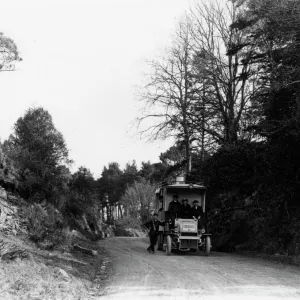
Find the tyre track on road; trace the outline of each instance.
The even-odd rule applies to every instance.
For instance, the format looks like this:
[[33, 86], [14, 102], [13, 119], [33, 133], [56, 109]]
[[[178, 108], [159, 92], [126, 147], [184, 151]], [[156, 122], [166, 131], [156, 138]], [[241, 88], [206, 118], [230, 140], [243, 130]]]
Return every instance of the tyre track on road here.
[[280, 265], [273, 262], [235, 255], [215, 253], [208, 257], [200, 253], [190, 253], [185, 255], [175, 254], [167, 256], [162, 252], [158, 252], [154, 255], [146, 252], [146, 240], [139, 238], [112, 238], [103, 241], [103, 245], [111, 255], [115, 273], [112, 277], [109, 286], [106, 290], [105, 297], [100, 300], [131, 299], [139, 299], [146, 300], [150, 299], [169, 300], [220, 299], [224, 300], [243, 299], [289, 299], [293, 300], [300, 299], [300, 268]]

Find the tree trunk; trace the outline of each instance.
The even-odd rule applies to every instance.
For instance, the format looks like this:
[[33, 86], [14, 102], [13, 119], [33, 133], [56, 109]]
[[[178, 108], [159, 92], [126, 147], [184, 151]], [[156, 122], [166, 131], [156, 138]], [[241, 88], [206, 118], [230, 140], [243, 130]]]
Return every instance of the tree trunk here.
[[122, 208], [120, 204], [118, 204], [119, 211], [120, 215], [120, 218], [123, 218]]

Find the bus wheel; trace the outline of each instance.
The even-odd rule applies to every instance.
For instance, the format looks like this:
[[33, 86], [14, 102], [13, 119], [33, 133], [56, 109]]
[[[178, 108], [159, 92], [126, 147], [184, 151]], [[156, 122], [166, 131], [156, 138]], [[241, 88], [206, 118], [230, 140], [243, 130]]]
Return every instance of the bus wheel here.
[[167, 241], [166, 246], [166, 254], [169, 256], [171, 254], [171, 250], [172, 240], [170, 235], [167, 235], [166, 240]]
[[207, 236], [205, 240], [205, 252], [206, 256], [210, 256], [209, 255], [211, 247], [211, 240], [209, 236]]

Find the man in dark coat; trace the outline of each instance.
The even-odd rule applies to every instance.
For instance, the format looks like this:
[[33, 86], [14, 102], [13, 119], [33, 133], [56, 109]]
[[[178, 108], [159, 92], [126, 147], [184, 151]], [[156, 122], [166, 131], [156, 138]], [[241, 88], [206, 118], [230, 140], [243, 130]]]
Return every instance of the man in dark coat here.
[[183, 204], [181, 205], [180, 212], [180, 218], [187, 219], [191, 218], [191, 208], [188, 202], [188, 199], [184, 199], [182, 200]]
[[169, 215], [173, 223], [174, 223], [174, 220], [179, 217], [181, 208], [181, 205], [179, 201], [178, 200], [178, 195], [176, 194], [173, 195], [173, 199], [170, 203], [168, 208], [169, 214]]
[[192, 218], [194, 218], [198, 220], [198, 228], [202, 228], [204, 224], [204, 215], [202, 207], [198, 205], [198, 200], [194, 200], [193, 203], [193, 207], [191, 209], [191, 214]]
[[155, 249], [154, 248], [157, 242], [158, 236], [158, 232], [160, 224], [161, 225], [163, 226], [165, 224], [157, 219], [158, 218], [158, 214], [154, 213], [151, 220], [150, 221], [145, 223], [144, 226], [149, 230], [148, 234], [150, 239], [150, 245], [147, 249], [148, 252], [151, 253], [155, 253]]

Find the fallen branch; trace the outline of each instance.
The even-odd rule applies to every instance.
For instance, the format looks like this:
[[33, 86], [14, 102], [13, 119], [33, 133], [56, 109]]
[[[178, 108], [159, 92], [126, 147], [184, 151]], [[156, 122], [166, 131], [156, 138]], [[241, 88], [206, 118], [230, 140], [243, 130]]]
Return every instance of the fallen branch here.
[[82, 252], [82, 253], [89, 254], [89, 255], [96, 256], [98, 254], [96, 250], [94, 250], [82, 247], [76, 244], [73, 247], [74, 250], [78, 250]]

